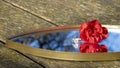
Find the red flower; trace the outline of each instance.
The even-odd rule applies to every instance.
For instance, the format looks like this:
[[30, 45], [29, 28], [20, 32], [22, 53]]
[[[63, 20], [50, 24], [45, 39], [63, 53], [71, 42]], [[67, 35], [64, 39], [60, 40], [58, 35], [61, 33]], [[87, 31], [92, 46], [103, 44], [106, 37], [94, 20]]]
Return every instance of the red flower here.
[[86, 42], [82, 44], [81, 43], [79, 50], [81, 51], [79, 52], [86, 53], [90, 53], [103, 52], [107, 52], [108, 50], [108, 48], [104, 45], [99, 45], [98, 43], [102, 41], [102, 40], [107, 38], [108, 36], [108, 32], [107, 28], [103, 27], [102, 26], [97, 20], [92, 20], [94, 21], [91, 21], [87, 23], [83, 23], [80, 27], [80, 36], [81, 40], [84, 40]]
[[97, 20], [92, 20], [94, 21], [91, 21], [87, 23], [83, 23], [80, 27], [80, 38], [85, 41], [92, 43], [97, 43], [102, 41], [102, 40], [107, 38], [108, 36], [108, 32], [107, 28], [103, 27], [102, 26]]
[[81, 44], [79, 49], [81, 53], [90, 53], [103, 52], [107, 52], [108, 50], [106, 46], [105, 45], [101, 45], [92, 43], [83, 43], [82, 46]]

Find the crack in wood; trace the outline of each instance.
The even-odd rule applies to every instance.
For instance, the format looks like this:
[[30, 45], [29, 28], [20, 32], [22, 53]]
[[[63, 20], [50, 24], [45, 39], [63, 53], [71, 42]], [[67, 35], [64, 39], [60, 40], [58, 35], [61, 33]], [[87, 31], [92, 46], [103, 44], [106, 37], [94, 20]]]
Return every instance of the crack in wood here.
[[40, 61], [38, 61], [31, 57], [25, 54], [23, 54], [23, 53], [13, 49], [10, 49], [14, 51], [15, 51], [21, 55], [32, 61], [37, 64], [42, 68], [49, 68], [48, 65], [47, 65], [44, 63]]
[[6, 0], [1, 0], [4, 1], [4, 2], [9, 4], [24, 11], [31, 14], [32, 15], [38, 18], [42, 19], [55, 26], [64, 26], [61, 24], [55, 23], [55, 22], [49, 19], [44, 16], [40, 15], [40, 16], [36, 13], [31, 11], [24, 7], [14, 3], [12, 3]]

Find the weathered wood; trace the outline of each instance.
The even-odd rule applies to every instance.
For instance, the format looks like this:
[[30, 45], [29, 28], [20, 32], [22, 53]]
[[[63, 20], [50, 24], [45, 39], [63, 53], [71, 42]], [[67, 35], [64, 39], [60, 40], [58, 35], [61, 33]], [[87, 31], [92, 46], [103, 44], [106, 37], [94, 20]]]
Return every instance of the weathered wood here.
[[63, 1], [59, 0], [39, 0], [41, 1], [35, 0], [29, 0], [31, 1], [27, 0], [4, 0], [12, 4], [17, 7], [27, 11], [45, 19], [60, 25], [64, 25], [79, 24], [82, 22], [91, 21], [89, 20], [97, 19], [103, 23], [106, 24], [120, 24], [120, 19], [119, 21], [120, 15], [120, 1], [118, 0], [61, 0]]
[[7, 48], [2, 45], [0, 45], [0, 68], [43, 68], [41, 66], [35, 63], [29, 59], [18, 53], [12, 50]]
[[[120, 2], [119, 0], [77, 0], [0, 0], [0, 40], [4, 40], [9, 37], [14, 35], [29, 31], [36, 30], [34, 29], [39, 29], [51, 27], [58, 25], [65, 25], [80, 24], [81, 22], [85, 22], [90, 20], [97, 19], [104, 24], [113, 24], [120, 25]], [[40, 63], [42, 62], [46, 65], [51, 68], [119, 68], [120, 66], [120, 61], [112, 61], [94, 62], [82, 62], [66, 61], [56, 60], [38, 57], [25, 54], [28, 56], [32, 58], [36, 61]], [[0, 68], [41, 68], [39, 65], [25, 57], [17, 52], [7, 48], [0, 45]]]
[[28, 30], [30, 31], [41, 28], [49, 27], [52, 26], [50, 27], [55, 26], [51, 24], [46, 21], [35, 16], [25, 11], [15, 7], [10, 4], [3, 1], [0, 1], [0, 25], [2, 26], [0, 26], [2, 30], [1, 31], [2, 35], [1, 33], [2, 39], [4, 36], [4, 39], [8, 37], [12, 36], [16, 34], [21, 34], [19, 33], [27, 32]]

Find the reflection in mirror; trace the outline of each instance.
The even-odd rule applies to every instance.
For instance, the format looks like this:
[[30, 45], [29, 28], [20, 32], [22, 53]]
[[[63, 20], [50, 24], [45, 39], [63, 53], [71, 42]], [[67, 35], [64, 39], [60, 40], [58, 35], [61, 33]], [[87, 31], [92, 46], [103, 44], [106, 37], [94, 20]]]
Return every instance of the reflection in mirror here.
[[[14, 38], [9, 39], [11, 40], [18, 43], [33, 47], [38, 48], [49, 50], [59, 51], [70, 52], [79, 52], [80, 43], [81, 44], [84, 42], [80, 40], [79, 37], [80, 34], [78, 30], [72, 30], [74, 31], [60, 32], [55, 32], [43, 34], [31, 34], [27, 35]], [[119, 45], [120, 39], [120, 33], [110, 32], [109, 31], [109, 35], [107, 39], [103, 40], [100, 44], [104, 44], [108, 47], [108, 51], [111, 52], [120, 52], [120, 43]], [[79, 41], [77, 40], [76, 42], [75, 39], [79, 39]]]

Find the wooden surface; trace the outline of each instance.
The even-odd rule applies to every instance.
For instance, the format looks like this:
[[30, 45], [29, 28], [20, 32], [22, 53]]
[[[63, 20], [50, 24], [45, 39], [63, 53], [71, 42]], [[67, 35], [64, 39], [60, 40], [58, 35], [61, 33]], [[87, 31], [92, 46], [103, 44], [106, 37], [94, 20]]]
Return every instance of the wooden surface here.
[[[0, 40], [5, 41], [6, 39], [7, 38], [15, 35], [18, 34], [33, 30], [38, 29], [53, 27], [65, 25], [79, 25], [80, 23], [89, 21], [94, 19], [98, 19], [102, 24], [119, 25], [120, 25], [120, 0], [0, 0]], [[120, 61], [113, 61], [95, 62], [81, 62], [63, 61], [50, 59], [38, 57], [26, 54], [24, 55], [17, 52], [8, 48], [4, 47], [4, 45], [0, 44], [0, 68], [42, 68], [41, 64], [47, 67], [52, 68], [119, 68], [120, 66]], [[26, 55], [30, 57], [30, 58], [24, 56]]]

